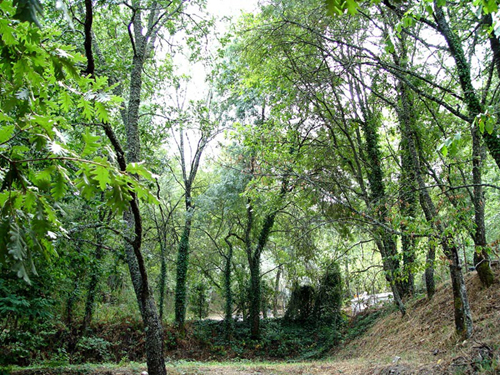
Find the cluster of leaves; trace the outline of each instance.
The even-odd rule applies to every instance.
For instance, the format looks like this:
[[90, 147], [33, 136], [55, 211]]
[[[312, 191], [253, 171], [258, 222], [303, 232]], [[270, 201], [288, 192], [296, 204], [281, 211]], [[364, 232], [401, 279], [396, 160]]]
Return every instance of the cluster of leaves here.
[[119, 171], [114, 165], [113, 152], [110, 148], [104, 148], [103, 141], [96, 132], [97, 125], [108, 122], [113, 109], [122, 99], [107, 93], [112, 89], [105, 78], [92, 79], [80, 74], [77, 67], [86, 59], [69, 47], [55, 41], [59, 32], [52, 29], [41, 30], [29, 23], [16, 21], [13, 16], [15, 11], [12, 1], [2, 1], [0, 5], [0, 72], [0, 178], [1, 182], [0, 195], [0, 261], [11, 265], [18, 275], [28, 281], [30, 272], [36, 272], [33, 265], [31, 252], [34, 248], [49, 258], [57, 255], [52, 242], [66, 233], [58, 218], [60, 208], [56, 203], [66, 198], [72, 189], [74, 194], [89, 198], [101, 191], [105, 192], [106, 202], [113, 210], [120, 212], [127, 208], [132, 192], [152, 203], [155, 199], [133, 175], [151, 178], [150, 173], [140, 164], [129, 165], [126, 172]]

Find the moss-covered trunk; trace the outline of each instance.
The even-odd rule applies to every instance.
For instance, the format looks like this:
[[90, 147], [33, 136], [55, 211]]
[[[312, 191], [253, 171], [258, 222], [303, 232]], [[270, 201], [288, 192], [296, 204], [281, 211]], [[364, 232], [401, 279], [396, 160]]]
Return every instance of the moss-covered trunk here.
[[184, 228], [179, 242], [177, 262], [176, 267], [177, 272], [176, 277], [175, 308], [175, 321], [178, 325], [181, 332], [184, 332], [184, 328], [187, 303], [187, 275], [189, 260], [189, 240], [191, 229], [191, 223], [190, 212], [187, 212], [188, 217], [186, 218]]
[[[379, 222], [383, 223], [388, 215], [387, 211], [386, 202], [387, 202], [381, 161], [377, 119], [365, 107], [365, 120], [361, 122], [366, 148], [368, 172], [368, 179], [370, 183], [370, 194], [372, 209], [374, 211]], [[404, 288], [402, 283], [400, 265], [395, 237], [385, 228], [379, 227], [374, 228], [377, 238], [377, 244], [382, 257], [383, 265], [387, 281], [390, 283], [395, 302], [402, 314], [405, 314], [405, 308], [402, 299]]]
[[231, 286], [232, 276], [231, 268], [232, 264], [233, 250], [233, 246], [228, 237], [227, 236], [225, 240], [228, 246], [228, 252], [225, 257], [224, 278], [225, 310], [225, 315], [224, 323], [225, 335], [228, 340], [232, 334], [233, 323], [232, 314], [232, 308], [233, 302]]
[[[482, 192], [481, 179], [480, 133], [477, 123], [474, 119], [483, 112], [483, 107], [472, 83], [471, 72], [464, 53], [461, 42], [456, 33], [450, 28], [443, 11], [442, 7], [435, 2], [434, 13], [438, 29], [445, 39], [448, 45], [451, 54], [455, 62], [457, 72], [470, 118], [474, 120], [471, 129], [473, 144], [473, 173], [474, 189], [475, 229], [474, 241], [476, 248], [475, 260], [477, 264], [476, 268], [483, 284], [487, 286], [491, 285], [495, 279], [488, 260], [488, 253], [485, 251], [486, 243], [484, 217], [484, 197]], [[487, 130], [481, 133], [491, 155], [500, 168], [500, 139], [494, 130], [491, 134]], [[490, 44], [494, 53], [494, 62], [498, 64], [498, 43], [490, 39]]]

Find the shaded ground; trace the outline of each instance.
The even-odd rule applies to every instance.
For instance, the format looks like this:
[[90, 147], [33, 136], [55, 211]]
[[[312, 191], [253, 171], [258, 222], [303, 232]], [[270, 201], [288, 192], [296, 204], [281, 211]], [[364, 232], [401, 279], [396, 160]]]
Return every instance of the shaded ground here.
[[[328, 374], [381, 375], [389, 374], [396, 375], [425, 374], [454, 374], [458, 372], [450, 372], [445, 367], [438, 365], [431, 365], [423, 366], [416, 364], [388, 365], [377, 362], [354, 360], [345, 360], [336, 362], [328, 361], [319, 361], [289, 364], [283, 363], [258, 363], [250, 364], [232, 363], [220, 364], [192, 363], [168, 364], [168, 373], [172, 375], [296, 375], [324, 375]], [[138, 375], [145, 370], [145, 366], [136, 365], [131, 368], [125, 368], [95, 367], [91, 369], [80, 366], [62, 369], [39, 369], [23, 370], [12, 372], [13, 375], [97, 375]], [[460, 372], [460, 374], [474, 374], [470, 372]]]
[[[455, 336], [451, 287], [446, 283], [440, 286], [433, 300], [429, 301], [423, 297], [409, 303], [407, 316], [403, 317], [397, 312], [380, 316], [374, 325], [361, 335], [345, 343], [340, 348], [331, 352], [328, 360], [295, 363], [273, 362], [252, 362], [248, 360], [220, 363], [173, 361], [168, 364], [169, 373], [173, 375], [241, 375], [245, 374], [258, 375], [305, 375], [328, 374], [376, 375], [445, 374], [455, 375], [480, 374], [500, 374], [500, 289], [498, 283], [487, 289], [482, 288], [475, 272], [466, 275], [474, 322], [474, 332], [471, 339], [464, 341]], [[124, 368], [113, 366], [75, 366], [53, 369], [25, 369], [13, 371], [12, 375], [92, 375], [138, 375], [147, 368], [143, 365], [133, 363]], [[496, 270], [497, 279], [500, 279], [500, 270]], [[0, 368], [0, 375], [4, 374]]]

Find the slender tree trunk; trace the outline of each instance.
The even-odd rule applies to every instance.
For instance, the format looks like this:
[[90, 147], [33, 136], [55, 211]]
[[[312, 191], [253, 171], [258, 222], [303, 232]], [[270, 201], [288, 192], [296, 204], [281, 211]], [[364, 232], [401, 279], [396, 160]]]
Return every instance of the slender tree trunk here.
[[96, 237], [97, 243], [95, 251], [95, 264], [92, 265], [91, 276], [89, 281], [86, 301], [85, 306], [85, 311], [81, 329], [82, 333], [85, 333], [89, 327], [92, 320], [94, 310], [96, 295], [99, 289], [99, 279], [101, 275], [101, 262], [103, 250], [102, 245], [102, 237], [98, 229]]
[[429, 248], [426, 257], [425, 279], [427, 298], [430, 300], [434, 296], [435, 292], [434, 265], [435, 263], [435, 245], [431, 243], [429, 244]]
[[[91, 275], [88, 286], [84, 317], [81, 328], [82, 335], [86, 332], [91, 323], [95, 304], [96, 295], [99, 289], [99, 280], [101, 276], [101, 261], [103, 254], [103, 243], [104, 239], [100, 229], [95, 229], [95, 236], [96, 242], [94, 262], [91, 266]], [[103, 222], [106, 215], [105, 211], [101, 209], [98, 214], [99, 222]], [[101, 199], [104, 199], [104, 194], [101, 194]]]
[[[129, 35], [133, 50], [132, 71], [131, 69], [128, 109], [123, 106], [121, 113], [125, 128], [127, 147], [126, 155], [115, 133], [109, 124], [103, 122], [102, 126], [116, 153], [118, 163], [121, 171], [126, 172], [127, 162], [140, 162], [140, 139], [138, 123], [139, 119], [139, 109], [141, 101], [142, 75], [145, 60], [152, 50], [158, 29], [158, 5], [155, 0], [150, 6], [147, 28], [142, 23], [142, 13], [144, 9], [139, 0], [133, 0], [129, 6], [133, 14], [129, 26]], [[163, 355], [163, 330], [149, 282], [144, 259], [141, 251], [142, 245], [142, 218], [138, 200], [136, 194], [131, 190], [130, 210], [126, 211], [123, 216], [126, 226], [126, 237], [130, 236], [125, 242], [125, 251], [132, 282], [145, 328], [146, 338], [145, 342], [148, 371], [150, 375], [167, 375]], [[85, 29], [85, 48], [88, 61], [87, 72], [93, 76], [94, 62], [92, 54], [92, 16], [91, 12], [92, 8], [92, 2], [86, 0], [87, 15]]]
[[224, 320], [225, 334], [227, 339], [231, 339], [233, 325], [232, 312], [232, 301], [231, 278], [231, 269], [233, 253], [233, 245], [226, 236], [225, 242], [226, 242], [228, 246], [228, 252], [225, 257], [224, 280], [225, 306], [225, 322]]
[[475, 223], [474, 240], [475, 248], [473, 260], [475, 268], [482, 283], [486, 288], [493, 284], [495, 278], [489, 262], [489, 256], [487, 250], [485, 219], [485, 201], [482, 186], [482, 165], [481, 140], [478, 127], [475, 123], [471, 129], [473, 146], [473, 198], [475, 218]]
[[282, 265], [278, 265], [278, 270], [276, 275], [274, 291], [273, 306], [273, 317], [276, 318], [278, 317], [278, 305], [280, 290], [280, 279], [282, 271]]
[[167, 275], [166, 252], [165, 244], [162, 242], [160, 251], [161, 250], [160, 254], [161, 258], [160, 278], [159, 293], [159, 303], [160, 307], [159, 314], [160, 320], [163, 320], [164, 313], [165, 299], [165, 295]]
[[184, 328], [186, 312], [187, 296], [186, 288], [187, 286], [187, 273], [189, 261], [189, 238], [191, 230], [191, 217], [190, 219], [191, 212], [187, 211], [187, 216], [182, 234], [180, 239], [178, 251], [176, 283], [175, 306], [175, 320], [179, 327], [180, 331], [183, 335], [185, 327]]
[[260, 256], [258, 257], [253, 257], [253, 258], [250, 264], [250, 277], [249, 300], [250, 302], [249, 315], [251, 331], [251, 339], [260, 339], [260, 315], [261, 297], [260, 262]]
[[400, 189], [400, 211], [403, 218], [400, 228], [402, 233], [401, 238], [403, 258], [403, 297], [408, 297], [414, 294], [414, 276], [413, 267], [415, 259], [415, 237], [410, 233], [408, 233], [409, 229], [408, 224], [416, 217], [416, 191], [414, 171], [408, 149], [407, 141], [403, 136], [401, 148], [401, 161], [402, 167]]

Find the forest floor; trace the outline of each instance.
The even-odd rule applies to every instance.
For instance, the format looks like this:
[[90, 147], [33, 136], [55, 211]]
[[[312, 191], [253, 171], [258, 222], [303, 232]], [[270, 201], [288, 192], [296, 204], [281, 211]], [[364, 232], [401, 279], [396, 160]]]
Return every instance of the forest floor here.
[[[307, 362], [259, 362], [250, 360], [211, 362], [168, 361], [168, 372], [173, 375], [206, 375], [210, 374], [221, 375], [260, 374], [264, 375], [349, 374], [385, 375], [434, 374], [500, 374], [500, 290], [498, 282], [487, 289], [482, 288], [476, 273], [472, 272], [466, 275], [469, 296], [474, 322], [474, 334], [469, 340], [461, 340], [455, 335], [451, 286], [447, 282], [439, 286], [433, 299], [429, 302], [424, 296], [409, 302], [406, 316], [401, 316], [398, 312], [382, 315], [371, 328], [361, 335], [342, 344], [327, 355], [327, 359]], [[132, 364], [125, 367], [88, 365], [59, 368], [42, 368], [20, 369], [12, 372], [13, 375], [54, 375], [85, 374], [108, 375], [138, 375], [146, 369], [144, 365]], [[500, 280], [500, 270], [496, 269], [497, 280]]]

